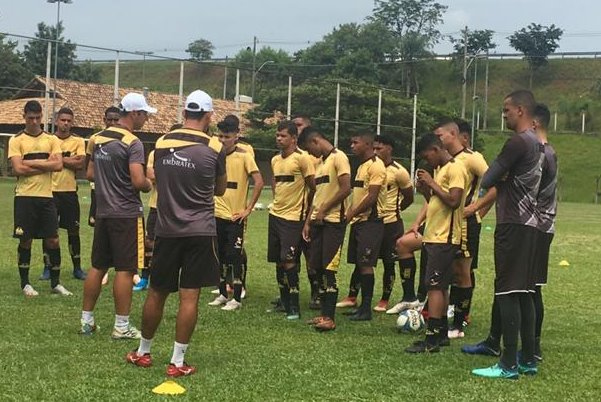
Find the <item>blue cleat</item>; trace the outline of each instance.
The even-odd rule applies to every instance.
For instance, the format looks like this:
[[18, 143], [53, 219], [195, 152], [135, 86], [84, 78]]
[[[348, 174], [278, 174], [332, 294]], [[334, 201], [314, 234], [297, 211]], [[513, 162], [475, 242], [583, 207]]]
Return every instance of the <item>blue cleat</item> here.
[[490, 346], [484, 341], [474, 345], [466, 345], [462, 346], [461, 350], [463, 353], [475, 355], [483, 355], [488, 356], [499, 357], [501, 354], [500, 350], [494, 348]]
[[87, 275], [82, 269], [74, 269], [73, 272], [73, 277], [76, 279], [81, 280], [85, 280]]
[[519, 376], [518, 368], [508, 369], [504, 368], [500, 363], [498, 363], [490, 367], [472, 370], [472, 374], [482, 377], [489, 378], [496, 378], [518, 380]]
[[538, 372], [537, 364], [536, 359], [535, 361], [527, 363], [521, 363], [523, 362], [518, 363], [518, 370], [519, 374], [528, 375], [536, 375]]
[[146, 290], [148, 289], [149, 283], [147, 278], [141, 278], [138, 284], [134, 285], [133, 287], [133, 291], [137, 291], [135, 292]]
[[48, 267], [44, 267], [44, 268], [43, 272], [39, 278], [39, 280], [50, 280], [50, 270]]

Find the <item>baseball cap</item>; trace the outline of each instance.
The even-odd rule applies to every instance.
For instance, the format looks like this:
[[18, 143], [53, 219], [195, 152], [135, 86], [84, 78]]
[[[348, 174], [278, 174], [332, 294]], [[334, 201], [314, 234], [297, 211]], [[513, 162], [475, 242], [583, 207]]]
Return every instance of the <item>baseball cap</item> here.
[[186, 99], [185, 106], [185, 110], [192, 112], [208, 112], [213, 111], [213, 105], [212, 98], [205, 92], [201, 90], [196, 90], [190, 93]]
[[158, 109], [149, 106], [145, 98], [142, 94], [136, 93], [127, 93], [122, 99], [119, 105], [119, 109], [126, 112], [139, 111], [145, 111], [149, 113], [156, 113]]

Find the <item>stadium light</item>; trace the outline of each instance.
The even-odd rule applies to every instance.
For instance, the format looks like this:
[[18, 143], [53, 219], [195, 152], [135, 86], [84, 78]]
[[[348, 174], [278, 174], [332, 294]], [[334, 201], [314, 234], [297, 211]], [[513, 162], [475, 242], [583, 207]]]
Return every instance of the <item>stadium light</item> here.
[[276, 62], [272, 60], [268, 60], [261, 64], [259, 68], [254, 71], [253, 70], [252, 81], [252, 90], [251, 97], [254, 104], [255, 87], [256, 77], [257, 75], [264, 66], [268, 64], [274, 63]]

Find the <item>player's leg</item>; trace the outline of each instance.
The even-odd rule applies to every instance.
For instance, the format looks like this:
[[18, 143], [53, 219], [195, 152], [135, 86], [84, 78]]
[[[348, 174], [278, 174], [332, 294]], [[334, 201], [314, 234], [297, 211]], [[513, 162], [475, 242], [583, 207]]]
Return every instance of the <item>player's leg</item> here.
[[60, 197], [60, 201], [57, 205], [59, 216], [59, 227], [67, 229], [68, 238], [68, 248], [73, 267], [73, 277], [76, 279], [84, 280], [86, 275], [81, 266], [81, 258], [80, 221], [80, 205], [77, 192], [65, 192], [61, 193], [54, 193]]
[[287, 319], [292, 320], [300, 319], [300, 309], [299, 298], [300, 292], [299, 281], [300, 241], [301, 243], [303, 222], [287, 221], [282, 219], [278, 219], [277, 227], [280, 244], [279, 257], [280, 265], [284, 275], [284, 293], [281, 293], [283, 302], [288, 297]]
[[379, 312], [385, 312], [388, 308], [389, 300], [393, 290], [394, 284], [396, 278], [395, 267], [397, 256], [395, 249], [396, 240], [402, 233], [402, 223], [400, 227], [398, 222], [384, 224], [384, 233], [379, 255], [383, 265], [382, 295], [376, 306], [374, 306], [373, 310]]
[[396, 240], [396, 254], [398, 255], [401, 280], [403, 292], [402, 300], [393, 307], [386, 311], [387, 314], [397, 314], [407, 309], [416, 308], [419, 304], [415, 291], [416, 260], [414, 255], [415, 251], [420, 249], [422, 244], [422, 236], [411, 233], [403, 235]]
[[244, 242], [244, 227], [240, 224], [236, 222], [228, 222], [226, 230], [227, 231], [225, 248], [225, 259], [226, 265], [230, 267], [232, 272], [233, 297], [221, 310], [229, 311], [236, 310], [240, 308], [242, 304], [242, 253]]
[[454, 301], [450, 295], [450, 299], [454, 302], [454, 309], [453, 324], [447, 335], [452, 339], [464, 337], [463, 322], [464, 324], [471, 299], [472, 288], [471, 285], [471, 274], [470, 276], [472, 257], [465, 257], [464, 253], [463, 255], [453, 261], [453, 266], [454, 282], [451, 288], [451, 294], [454, 294]]
[[214, 306], [220, 306], [226, 304], [228, 300], [227, 287], [228, 264], [229, 264], [227, 251], [228, 245], [228, 223], [225, 219], [216, 218], [217, 240], [217, 251], [219, 258], [219, 266], [220, 278], [217, 296], [207, 305]]
[[355, 264], [355, 266], [351, 275], [348, 295], [342, 300], [336, 304], [336, 307], [355, 307], [357, 304], [357, 297], [361, 288], [361, 280], [360, 269], [355, 263], [357, 250], [357, 241], [356, 224], [351, 225], [349, 240], [349, 244], [347, 250], [347, 262], [351, 264]]
[[149, 279], [151, 270], [152, 258], [154, 248], [155, 230], [157, 215], [157, 208], [150, 208], [146, 221], [145, 230], [146, 228], [146, 233], [144, 243], [144, 266], [140, 273], [140, 279], [138, 283], [134, 285], [133, 290], [136, 291], [140, 291], [148, 289], [149, 283]]

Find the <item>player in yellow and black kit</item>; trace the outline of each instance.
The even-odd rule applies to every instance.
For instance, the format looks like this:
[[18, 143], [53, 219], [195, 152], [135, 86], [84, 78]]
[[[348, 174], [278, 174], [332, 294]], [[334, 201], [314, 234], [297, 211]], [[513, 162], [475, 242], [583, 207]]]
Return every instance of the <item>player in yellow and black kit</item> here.
[[339, 267], [346, 226], [345, 217], [345, 200], [351, 192], [350, 179], [350, 165], [348, 159], [344, 153], [338, 150], [316, 129], [312, 127], [306, 127], [299, 138], [299, 145], [320, 161], [316, 173], [316, 191], [303, 230], [303, 238], [308, 243], [311, 269], [315, 271], [318, 279], [321, 314], [309, 321], [317, 330], [326, 331], [335, 329], [335, 307], [338, 294], [338, 289], [336, 275]]
[[[241, 308], [243, 281], [243, 254], [245, 223], [259, 198], [263, 187], [263, 180], [252, 154], [239, 145], [237, 128], [229, 125], [227, 119], [218, 123], [219, 132], [219, 139], [225, 148], [226, 156], [227, 188], [223, 195], [215, 197], [215, 213], [219, 254], [221, 273], [219, 289], [219, 294], [209, 305], [218, 306], [225, 304], [222, 310], [229, 311]], [[233, 277], [233, 299], [228, 302], [227, 287], [227, 276], [230, 272]], [[251, 201], [247, 204], [247, 199], [249, 184], [249, 176], [254, 180], [254, 187]]]
[[377, 263], [384, 232], [384, 226], [383, 219], [386, 201], [386, 169], [382, 160], [375, 155], [373, 148], [374, 135], [367, 133], [363, 133], [352, 136], [351, 141], [351, 148], [354, 154], [360, 162], [353, 183], [352, 205], [346, 211], [346, 222], [351, 224], [348, 249], [347, 262], [355, 265], [353, 275], [358, 275], [362, 294], [362, 301], [360, 306], [349, 318], [354, 321], [366, 321], [372, 318], [371, 308], [374, 286], [374, 269]]
[[297, 130], [295, 124], [289, 121], [283, 121], [277, 126], [276, 145], [282, 151], [271, 159], [271, 165], [273, 174], [272, 189], [274, 197], [273, 204], [269, 216], [268, 239], [268, 261], [276, 263], [276, 276], [280, 292], [280, 299], [286, 311], [288, 320], [300, 319], [299, 294], [299, 277], [298, 273], [299, 251], [302, 235], [302, 230], [306, 214], [305, 199], [307, 192], [315, 192], [314, 168], [307, 154], [300, 151], [297, 147]]
[[50, 275], [50, 283], [52, 292], [64, 295], [72, 295], [59, 283], [61, 259], [59, 245], [57, 212], [52, 193], [52, 173], [62, 170], [63, 166], [60, 143], [57, 137], [43, 131], [40, 126], [42, 117], [42, 107], [38, 101], [29, 101], [25, 104], [24, 111], [25, 129], [10, 139], [8, 154], [14, 173], [17, 177], [14, 202], [14, 221], [13, 236], [19, 238], [18, 255], [18, 264], [22, 290], [25, 296], [32, 297], [38, 296], [38, 292], [32, 287], [29, 281], [29, 274], [32, 239], [38, 238], [43, 239], [47, 250], [51, 266]]
[[[425, 282], [428, 292], [428, 320], [425, 340], [416, 342], [405, 350], [410, 353], [438, 352], [440, 347], [448, 344], [446, 314], [448, 303], [448, 289], [453, 276], [453, 262], [460, 250], [462, 231], [462, 222], [463, 206], [467, 175], [463, 164], [450, 156], [439, 138], [433, 133], [422, 136], [417, 147], [419, 153], [435, 170], [433, 179], [424, 169], [418, 169], [416, 173], [418, 178], [417, 186], [421, 188], [427, 200], [425, 218], [426, 225], [423, 236], [423, 247], [427, 257]], [[416, 221], [411, 230], [416, 232], [420, 222]], [[423, 220], [424, 214], [420, 212], [419, 217]]]
[[[80, 206], [77, 192], [76, 171], [83, 169], [85, 160], [85, 142], [82, 138], [70, 132], [73, 123], [74, 115], [71, 109], [64, 107], [57, 112], [57, 130], [55, 134], [59, 140], [63, 158], [63, 170], [53, 173], [53, 196], [59, 218], [59, 228], [67, 229], [69, 251], [73, 265], [73, 277], [84, 281], [86, 274], [81, 268], [81, 258], [80, 254], [81, 246], [79, 231], [80, 223]], [[47, 251], [44, 247], [45, 266], [43, 275], [40, 279], [49, 280], [51, 267]]]

